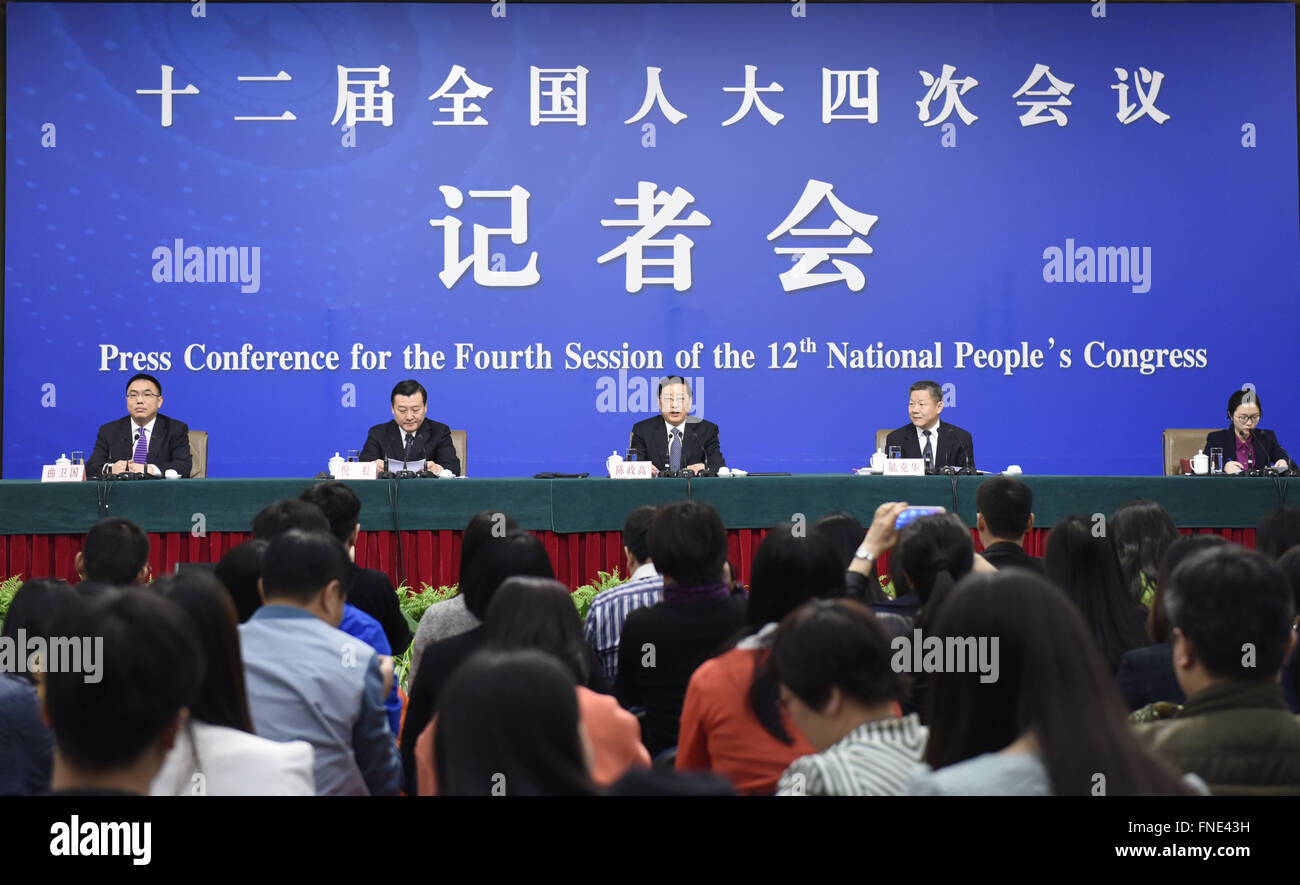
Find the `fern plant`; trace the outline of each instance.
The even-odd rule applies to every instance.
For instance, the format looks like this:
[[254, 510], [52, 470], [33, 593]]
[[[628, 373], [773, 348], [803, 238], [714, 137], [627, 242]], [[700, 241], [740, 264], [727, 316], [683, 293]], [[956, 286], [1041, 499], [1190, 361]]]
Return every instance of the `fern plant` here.
[[0, 583], [0, 623], [3, 623], [9, 607], [14, 596], [23, 583], [23, 579], [22, 575], [16, 575], [6, 579]]
[[572, 596], [580, 620], [584, 620], [592, 602], [596, 595], [621, 584], [627, 580], [620, 576], [619, 570], [615, 568], [612, 572], [598, 571], [596, 579], [590, 583], [582, 586], [573, 591]]

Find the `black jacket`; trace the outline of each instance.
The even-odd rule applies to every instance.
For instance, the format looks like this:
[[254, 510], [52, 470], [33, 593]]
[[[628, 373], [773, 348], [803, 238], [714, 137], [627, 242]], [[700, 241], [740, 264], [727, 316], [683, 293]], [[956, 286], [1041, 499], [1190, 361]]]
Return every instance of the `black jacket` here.
[[[1289, 453], [1278, 444], [1274, 431], [1258, 428], [1253, 431], [1251, 440], [1254, 450], [1255, 460], [1253, 465], [1242, 465], [1248, 469], [1267, 467], [1282, 459], [1290, 460]], [[1212, 432], [1208, 435], [1203, 451], [1208, 456], [1212, 448], [1221, 448], [1223, 452], [1224, 464], [1236, 460], [1236, 437], [1234, 429], [1229, 428]]]
[[[159, 413], [156, 417], [153, 432], [149, 440], [147, 462], [157, 466], [160, 471], [174, 470], [183, 478], [189, 478], [192, 468], [192, 458], [189, 445], [188, 428], [186, 424]], [[86, 465], [87, 479], [98, 479], [106, 466], [120, 460], [131, 461], [134, 450], [134, 425], [130, 416], [102, 425], [99, 429], [94, 449]]]
[[[718, 426], [710, 421], [688, 419], [681, 426], [683, 431], [682, 444], [681, 469], [693, 464], [703, 463], [708, 471], [716, 471], [725, 465], [725, 460], [720, 450]], [[668, 434], [667, 423], [662, 416], [656, 416], [636, 423], [633, 428], [630, 451], [635, 452], [638, 460], [649, 460], [659, 470], [666, 470], [669, 465]]]
[[[975, 467], [972, 437], [967, 431], [957, 426], [941, 420], [938, 430], [938, 439], [935, 446], [933, 467], [937, 469], [948, 466], [961, 467]], [[901, 446], [903, 458], [919, 459], [923, 456], [915, 425], [910, 423], [889, 433], [886, 439], [886, 453], [889, 446]]]
[[461, 474], [461, 465], [450, 436], [450, 428], [445, 424], [426, 418], [417, 430], [408, 454], [404, 449], [401, 430], [395, 420], [371, 427], [360, 457], [361, 462], [382, 459], [394, 459], [404, 461], [423, 460], [441, 465], [457, 475]]

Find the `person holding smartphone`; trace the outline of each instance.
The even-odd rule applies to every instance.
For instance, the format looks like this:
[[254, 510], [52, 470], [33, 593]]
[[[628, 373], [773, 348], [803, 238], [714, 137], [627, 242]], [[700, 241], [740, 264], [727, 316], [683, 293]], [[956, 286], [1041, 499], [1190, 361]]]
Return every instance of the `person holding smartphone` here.
[[1208, 435], [1203, 451], [1209, 455], [1213, 449], [1220, 449], [1224, 459], [1223, 471], [1229, 475], [1270, 467], [1286, 471], [1290, 466], [1290, 455], [1278, 443], [1274, 432], [1258, 427], [1263, 413], [1259, 394], [1253, 390], [1236, 390], [1228, 400], [1227, 413], [1230, 423], [1229, 428], [1212, 432]]

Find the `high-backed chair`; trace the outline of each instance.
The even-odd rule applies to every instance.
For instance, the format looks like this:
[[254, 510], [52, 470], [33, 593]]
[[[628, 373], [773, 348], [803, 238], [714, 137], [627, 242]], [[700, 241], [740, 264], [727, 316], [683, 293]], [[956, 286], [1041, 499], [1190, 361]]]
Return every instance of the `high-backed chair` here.
[[460, 461], [461, 467], [460, 476], [467, 476], [467, 431], [463, 430], [451, 430], [450, 434], [455, 451]]
[[[1197, 429], [1193, 428], [1171, 428], [1163, 430], [1163, 461], [1164, 475], [1169, 476], [1181, 474], [1180, 460], [1192, 458], [1204, 445], [1208, 434], [1220, 428]], [[1231, 458], [1225, 452], [1225, 462]], [[1208, 451], [1204, 454], [1209, 455]]]
[[871, 454], [876, 450], [884, 451], [887, 456], [886, 441], [888, 435], [894, 428], [879, 429], [876, 433], [876, 443], [875, 448]]
[[204, 431], [189, 430], [188, 435], [188, 441], [192, 459], [191, 478], [205, 478], [208, 456], [208, 433]]

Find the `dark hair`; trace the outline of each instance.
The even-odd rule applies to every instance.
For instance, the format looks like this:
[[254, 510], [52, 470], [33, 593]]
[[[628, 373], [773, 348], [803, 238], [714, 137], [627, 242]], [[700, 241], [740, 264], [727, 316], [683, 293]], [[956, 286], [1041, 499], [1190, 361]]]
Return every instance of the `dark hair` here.
[[264, 555], [261, 578], [268, 604], [273, 598], [283, 597], [304, 603], [309, 602], [331, 582], [338, 580], [345, 600], [350, 585], [352, 566], [340, 541], [325, 531], [313, 532], [291, 529], [272, 539]]
[[519, 525], [511, 516], [501, 511], [487, 510], [477, 514], [470, 519], [462, 536], [458, 577], [458, 581], [463, 581], [468, 565], [477, 551], [485, 542], [493, 537], [503, 538], [511, 532], [519, 530]]
[[1243, 403], [1252, 404], [1252, 403], [1258, 407], [1262, 417], [1262, 402], [1257, 392], [1253, 390], [1240, 389], [1233, 392], [1228, 400], [1227, 413], [1230, 423], [1236, 411]]
[[854, 555], [865, 539], [866, 530], [860, 521], [850, 513], [843, 511], [833, 511], [823, 515], [813, 525], [813, 530], [828, 540], [837, 553], [842, 568], [847, 570], [853, 561]]
[[1028, 530], [1032, 513], [1033, 499], [1032, 489], [1025, 483], [1012, 477], [994, 476], [981, 482], [976, 491], [976, 505], [978, 513], [982, 516], [989, 532], [995, 539], [1019, 540]]
[[434, 756], [439, 792], [443, 795], [492, 795], [494, 791], [513, 796], [544, 795], [585, 795], [594, 793], [579, 736], [579, 712], [573, 676], [554, 657], [537, 650], [479, 651], [454, 671], [440, 697]]
[[973, 574], [964, 579], [939, 613], [933, 632], [937, 637], [986, 638], [997, 643], [998, 677], [989, 683], [974, 667], [955, 673], [942, 668], [930, 677], [929, 736], [923, 761], [937, 769], [986, 753], [999, 752], [1029, 731], [1035, 737], [1055, 795], [1089, 795], [1094, 788], [1096, 773], [1104, 774], [1107, 795], [1190, 792], [1173, 769], [1142, 748], [1126, 721], [1127, 710], [1078, 613], [1061, 591], [1033, 573], [1014, 569], [992, 574]]
[[661, 398], [665, 387], [679, 384], [685, 387], [688, 395], [692, 394], [691, 386], [685, 378], [679, 375], [671, 375], [661, 379], [657, 387], [657, 394], [656, 399]]
[[[1174, 570], [1164, 601], [1170, 625], [1191, 641], [1204, 669], [1215, 678], [1260, 682], [1275, 680], [1287, 649], [1295, 617], [1295, 601], [1290, 581], [1274, 562], [1256, 552], [1229, 545], [1204, 551], [1184, 561]], [[1248, 643], [1255, 651], [1247, 667], [1243, 650]]]
[[[62, 615], [83, 605], [83, 600], [70, 584], [60, 579], [43, 578], [26, 580], [12, 598], [10, 605], [4, 618], [0, 636], [13, 642], [18, 654], [26, 654], [24, 644], [19, 641], [19, 630], [23, 631], [26, 637], [42, 637], [48, 640], [51, 635], [50, 625]], [[25, 667], [13, 675], [20, 676], [30, 683], [35, 684], [34, 675]]]
[[346, 544], [359, 524], [361, 505], [360, 499], [352, 489], [342, 482], [334, 480], [329, 480], [310, 487], [301, 494], [300, 500], [316, 506], [325, 516], [329, 524], [329, 530], [333, 535]]
[[328, 519], [318, 506], [300, 499], [283, 499], [264, 508], [252, 519], [252, 533], [254, 539], [270, 540], [291, 529], [296, 529], [306, 532], [330, 532], [330, 524]]
[[1275, 560], [1288, 550], [1300, 543], [1300, 508], [1284, 507], [1272, 510], [1260, 518], [1256, 531], [1256, 550], [1271, 559]]
[[542, 543], [532, 534], [515, 529], [502, 538], [489, 536], [473, 556], [461, 577], [460, 592], [464, 596], [466, 609], [481, 621], [485, 619], [489, 605], [495, 593], [506, 579], [519, 576], [526, 576], [555, 579], [553, 567]]
[[110, 591], [58, 618], [50, 628], [57, 635], [67, 637], [94, 637], [99, 649], [99, 682], [87, 682], [88, 674], [61, 669], [45, 674], [46, 705], [58, 752], [77, 767], [100, 772], [131, 766], [160, 736], [182, 708], [191, 704], [203, 677], [203, 659], [189, 619], [175, 605], [143, 587]]
[[859, 704], [869, 707], [906, 697], [906, 678], [892, 667], [891, 641], [886, 631], [868, 608], [852, 599], [810, 601], [787, 616], [776, 632], [771, 651], [771, 666], [774, 677], [810, 708], [820, 711], [829, 700], [834, 687]]
[[[1294, 610], [1300, 615], [1300, 544], [1281, 555], [1277, 563], [1290, 582], [1293, 594]], [[1284, 666], [1289, 666], [1291, 683], [1294, 691], [1300, 691], [1300, 647], [1292, 650], [1289, 662], [1284, 662]]]
[[219, 561], [214, 572], [217, 579], [222, 583], [233, 600], [239, 623], [246, 622], [262, 604], [258, 585], [265, 553], [270, 542], [263, 540], [251, 540], [231, 548]]
[[1165, 643], [1169, 641], [1170, 628], [1164, 608], [1163, 599], [1173, 570], [1186, 558], [1204, 550], [1227, 543], [1225, 538], [1215, 535], [1190, 535], [1180, 537], [1168, 546], [1162, 558], [1156, 584], [1156, 588], [1150, 604], [1147, 622], [1147, 633], [1154, 643]]
[[108, 517], [97, 522], [86, 535], [82, 550], [83, 564], [86, 579], [116, 586], [125, 586], [135, 583], [138, 575], [148, 562], [149, 544], [147, 535], [137, 524], [123, 517]]
[[912, 384], [909, 388], [909, 399], [911, 393], [922, 390], [928, 393], [934, 402], [938, 403], [942, 401], [943, 394], [941, 386], [936, 382], [929, 380], [921, 380]]
[[591, 659], [577, 612], [569, 591], [563, 584], [551, 579], [532, 577], [513, 577], [504, 581], [493, 596], [485, 618], [485, 646], [501, 650], [531, 648], [549, 653], [566, 666], [579, 685], [588, 685], [592, 675]]
[[923, 608], [931, 608], [930, 612], [923, 615], [927, 620], [933, 617], [932, 601], [936, 607], [955, 583], [971, 571], [974, 563], [974, 548], [970, 530], [955, 514], [943, 513], [919, 518], [905, 526], [899, 535], [895, 556], [903, 586], [908, 586], [916, 593]]
[[1064, 518], [1048, 533], [1044, 562], [1046, 577], [1055, 583], [1078, 609], [1104, 659], [1114, 674], [1126, 651], [1151, 644], [1145, 629], [1146, 611], [1132, 597], [1123, 582], [1118, 561], [1109, 540], [1094, 535], [1090, 518], [1076, 514]]
[[132, 385], [138, 380], [144, 380], [152, 383], [155, 387], [159, 396], [163, 395], [161, 384], [157, 378], [152, 375], [145, 373], [137, 373], [128, 380], [124, 389], [125, 391], [129, 391]]
[[650, 554], [658, 572], [684, 588], [720, 583], [728, 552], [726, 530], [714, 507], [706, 501], [689, 500], [670, 503], [659, 508], [650, 526], [648, 542]]
[[1132, 599], [1142, 603], [1147, 581], [1153, 586], [1158, 577], [1160, 562], [1166, 550], [1180, 535], [1172, 518], [1163, 506], [1151, 499], [1139, 498], [1125, 503], [1111, 515], [1108, 533], [1121, 570], [1121, 575]]
[[654, 506], [646, 505], [637, 508], [630, 512], [625, 521], [622, 532], [622, 544], [638, 562], [645, 563], [651, 559], [648, 544], [648, 533], [650, 525], [657, 511]]
[[235, 609], [232, 599], [214, 575], [200, 570], [187, 570], [154, 582], [152, 588], [182, 609], [193, 622], [204, 662], [204, 677], [190, 708], [192, 715], [202, 722], [254, 733], [245, 688], [244, 670]]
[[427, 406], [428, 398], [427, 390], [417, 381], [413, 379], [409, 379], [397, 383], [390, 394], [390, 405], [394, 403], [397, 396], [412, 396], [419, 392], [423, 401]]

